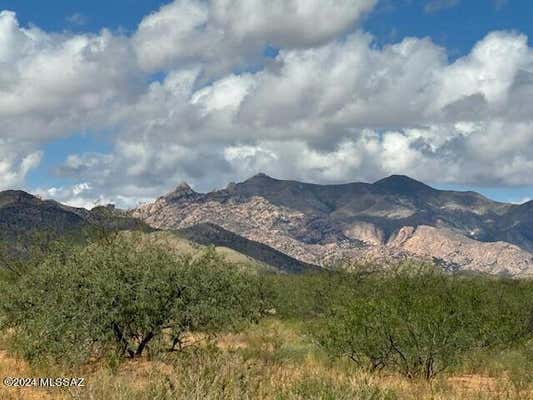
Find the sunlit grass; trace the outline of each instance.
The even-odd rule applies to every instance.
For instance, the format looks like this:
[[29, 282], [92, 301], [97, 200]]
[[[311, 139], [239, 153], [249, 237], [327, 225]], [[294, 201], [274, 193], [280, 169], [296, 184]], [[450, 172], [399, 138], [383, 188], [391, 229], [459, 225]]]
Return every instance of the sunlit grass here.
[[360, 370], [346, 360], [328, 358], [296, 324], [269, 319], [240, 333], [222, 335], [214, 341], [205, 340], [180, 352], [152, 351], [142, 359], [116, 364], [112, 358], [101, 359], [76, 371], [62, 371], [54, 367], [31, 368], [2, 349], [0, 353], [0, 376], [79, 376], [86, 376], [87, 387], [74, 390], [12, 389], [0, 388], [0, 399], [49, 399], [106, 400], [227, 399], [348, 399], [384, 400], [389, 399], [454, 399], [504, 400], [533, 399], [531, 383], [525, 377], [530, 371], [523, 369], [522, 381], [512, 375], [524, 359], [516, 352], [492, 354], [489, 362], [480, 355], [474, 355], [462, 368], [441, 376], [430, 383], [422, 380], [410, 380], [398, 375], [389, 373], [371, 373]]

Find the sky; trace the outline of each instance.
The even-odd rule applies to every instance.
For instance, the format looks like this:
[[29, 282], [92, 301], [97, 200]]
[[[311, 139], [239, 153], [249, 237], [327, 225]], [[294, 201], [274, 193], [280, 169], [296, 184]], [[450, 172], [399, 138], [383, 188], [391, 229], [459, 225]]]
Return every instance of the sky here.
[[111, 202], [126, 208], [150, 201], [185, 181], [198, 191], [214, 190], [261, 172], [280, 178], [327, 184], [356, 181], [372, 182], [392, 174], [405, 174], [442, 189], [475, 190], [495, 200], [520, 203], [533, 198], [533, 60], [531, 16], [533, 5], [527, 0], [251, 0], [157, 0], [72, 1], [0, 0], [0, 189], [22, 189], [75, 206], [90, 207]]

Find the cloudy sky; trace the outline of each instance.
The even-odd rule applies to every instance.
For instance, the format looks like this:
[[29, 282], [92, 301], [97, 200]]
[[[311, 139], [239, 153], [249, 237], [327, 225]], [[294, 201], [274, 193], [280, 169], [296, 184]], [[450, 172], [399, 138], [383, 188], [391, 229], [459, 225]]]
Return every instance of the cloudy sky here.
[[172, 190], [182, 180], [201, 191], [219, 188], [261, 172], [277, 177], [325, 183], [376, 180], [391, 174], [405, 174], [442, 188], [474, 189], [498, 200], [519, 202], [533, 196], [533, 50], [527, 36], [532, 36], [531, 6], [527, 0], [179, 0], [169, 2], [151, 0], [86, 0], [74, 1], [0, 0], [0, 189], [21, 188], [74, 205], [90, 207], [94, 204], [112, 202], [127, 208]]

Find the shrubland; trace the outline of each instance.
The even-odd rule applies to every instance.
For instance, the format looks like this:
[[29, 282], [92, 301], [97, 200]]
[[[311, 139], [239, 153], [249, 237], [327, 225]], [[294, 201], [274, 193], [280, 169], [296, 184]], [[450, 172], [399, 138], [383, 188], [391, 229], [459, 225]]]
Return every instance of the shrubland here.
[[372, 372], [384, 369], [396, 371], [408, 378], [420, 377], [429, 380], [445, 370], [458, 364], [466, 354], [476, 351], [519, 346], [530, 341], [533, 324], [533, 285], [527, 281], [446, 275], [431, 268], [404, 264], [400, 269], [378, 272], [369, 275], [364, 278], [342, 274], [327, 278], [314, 278], [316, 287], [310, 290], [312, 283], [307, 286], [308, 296], [306, 313], [313, 316], [308, 320], [309, 332], [328, 353], [347, 358], [362, 368]]
[[[91, 371], [94, 383], [84, 391], [69, 394], [76, 398], [207, 398], [337, 399], [458, 398], [532, 398], [533, 344], [533, 281], [503, 278], [445, 274], [429, 266], [406, 263], [393, 267], [360, 266], [349, 273], [340, 269], [299, 275], [275, 274], [232, 264], [209, 248], [186, 254], [139, 234], [115, 234], [94, 238], [88, 243], [54, 243], [40, 256], [17, 267], [4, 268], [0, 277], [0, 348], [12, 357], [24, 358], [35, 371]], [[465, 397], [463, 386], [470, 390]]]
[[194, 332], [211, 333], [218, 330], [235, 328], [244, 321], [256, 321], [265, 307], [258, 295], [260, 293], [257, 276], [248, 275], [228, 264], [211, 249], [194, 255], [173, 254], [158, 244], [117, 235], [113, 238], [95, 242], [87, 246], [66, 247], [59, 245], [46, 257], [26, 270], [15, 279], [4, 279], [1, 304], [3, 329], [12, 331], [12, 346], [20, 355], [31, 361], [41, 361], [83, 363], [93, 356], [111, 351], [128, 358], [139, 357], [151, 342], [162, 338], [164, 332], [170, 340], [169, 350], [174, 350], [181, 342], [183, 335]]

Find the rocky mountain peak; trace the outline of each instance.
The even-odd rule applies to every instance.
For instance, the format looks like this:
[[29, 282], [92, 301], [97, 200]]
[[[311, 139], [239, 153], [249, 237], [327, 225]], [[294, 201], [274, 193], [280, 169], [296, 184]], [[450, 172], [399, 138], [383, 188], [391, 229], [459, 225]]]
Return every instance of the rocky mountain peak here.
[[437, 190], [421, 182], [409, 177], [405, 175], [392, 175], [382, 179], [374, 183], [374, 186], [378, 187], [387, 191], [393, 192], [399, 194], [411, 194], [435, 192]]
[[179, 200], [183, 198], [194, 198], [195, 196], [199, 194], [193, 190], [190, 185], [186, 182], [181, 182], [176, 188], [175, 190], [171, 192], [164, 196], [164, 198], [168, 201], [175, 201]]
[[0, 192], [0, 204], [16, 203], [34, 201], [39, 201], [38, 198], [24, 191], [20, 190], [8, 190], [6, 191]]
[[258, 173], [251, 178], [253, 179], [255, 178], [266, 179], [264, 178], [269, 179], [273, 179], [270, 176], [265, 173], [261, 172], [259, 173]]
[[192, 189], [190, 185], [187, 182], [183, 181], [176, 187], [176, 192], [183, 191], [191, 191]]
[[243, 183], [262, 183], [273, 182], [277, 181], [276, 179], [266, 174], [261, 172], [244, 181]]

